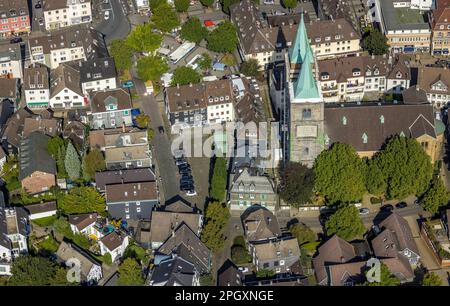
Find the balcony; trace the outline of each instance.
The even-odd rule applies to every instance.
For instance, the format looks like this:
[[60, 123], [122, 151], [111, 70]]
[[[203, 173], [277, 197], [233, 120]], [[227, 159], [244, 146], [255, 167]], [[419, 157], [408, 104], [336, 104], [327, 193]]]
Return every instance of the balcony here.
[[338, 89], [337, 85], [333, 86], [322, 86], [321, 88], [322, 92], [332, 91], [336, 91]]
[[349, 82], [348, 84], [347, 82], [347, 88], [351, 88], [360, 87], [364, 86], [366, 84], [363, 82], [361, 83], [357, 82], [353, 83]]

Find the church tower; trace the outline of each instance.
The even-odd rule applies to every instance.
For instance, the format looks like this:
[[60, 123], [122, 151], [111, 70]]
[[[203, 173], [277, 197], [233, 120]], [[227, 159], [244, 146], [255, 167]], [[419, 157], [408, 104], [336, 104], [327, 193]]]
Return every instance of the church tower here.
[[324, 132], [324, 104], [320, 88], [320, 84], [314, 75], [313, 70], [317, 72], [316, 63], [309, 41], [304, 21], [303, 14], [293, 44], [289, 50], [289, 56], [287, 65], [289, 68], [289, 79], [288, 83], [290, 108], [289, 119], [290, 119], [289, 148], [289, 159], [296, 162], [300, 162], [312, 168], [316, 156], [323, 150], [324, 145], [321, 139]]

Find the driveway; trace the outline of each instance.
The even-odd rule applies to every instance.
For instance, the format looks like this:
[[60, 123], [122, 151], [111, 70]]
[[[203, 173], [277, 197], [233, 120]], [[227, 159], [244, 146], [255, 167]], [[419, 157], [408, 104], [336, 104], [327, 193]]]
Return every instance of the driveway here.
[[[95, 8], [100, 14], [101, 21], [94, 27], [99, 31], [105, 35], [105, 41], [108, 45], [112, 40], [125, 38], [131, 30], [131, 26], [127, 18], [127, 14], [124, 7], [122, 2], [125, 0], [110, 0], [108, 4], [101, 4]], [[109, 11], [109, 19], [105, 20], [103, 17], [106, 11]]]

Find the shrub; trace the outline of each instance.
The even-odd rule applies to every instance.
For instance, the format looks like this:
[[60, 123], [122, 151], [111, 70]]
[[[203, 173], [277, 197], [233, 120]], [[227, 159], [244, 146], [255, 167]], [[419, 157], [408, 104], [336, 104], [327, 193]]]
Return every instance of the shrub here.
[[383, 201], [379, 198], [375, 197], [371, 197], [370, 200], [371, 204], [379, 204]]

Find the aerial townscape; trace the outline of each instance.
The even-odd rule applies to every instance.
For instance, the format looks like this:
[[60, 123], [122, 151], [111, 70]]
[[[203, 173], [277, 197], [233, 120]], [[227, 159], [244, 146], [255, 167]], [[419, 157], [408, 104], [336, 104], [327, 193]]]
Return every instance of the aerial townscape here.
[[450, 96], [450, 0], [24, 0], [0, 0], [0, 286], [449, 286], [450, 276], [450, 153], [447, 125]]

